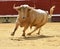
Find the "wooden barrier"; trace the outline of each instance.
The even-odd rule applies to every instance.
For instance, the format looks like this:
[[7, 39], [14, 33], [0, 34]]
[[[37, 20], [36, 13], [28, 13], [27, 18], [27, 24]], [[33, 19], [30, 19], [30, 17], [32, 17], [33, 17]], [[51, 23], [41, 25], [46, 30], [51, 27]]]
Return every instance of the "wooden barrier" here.
[[56, 15], [52, 15], [51, 21], [54, 22], [60, 22], [60, 14], [54, 14]]

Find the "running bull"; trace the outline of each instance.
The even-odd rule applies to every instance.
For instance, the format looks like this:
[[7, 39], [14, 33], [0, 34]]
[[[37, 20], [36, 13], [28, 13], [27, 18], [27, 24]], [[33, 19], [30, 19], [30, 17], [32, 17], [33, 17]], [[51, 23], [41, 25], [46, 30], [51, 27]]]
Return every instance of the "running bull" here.
[[23, 27], [24, 27], [22, 36], [25, 36], [25, 31], [29, 28], [27, 27], [33, 28], [31, 27], [35, 26], [35, 29], [29, 33], [27, 34], [29, 35], [33, 34], [32, 33], [38, 29], [39, 29], [37, 34], [39, 35], [40, 33], [41, 27], [45, 24], [46, 24], [48, 20], [48, 16], [50, 16], [51, 17], [53, 13], [55, 6], [52, 6], [50, 9], [50, 13], [49, 15], [48, 11], [45, 11], [40, 9], [36, 9], [27, 5], [25, 5], [17, 6], [16, 8], [15, 3], [13, 7], [18, 13], [18, 16], [16, 21], [16, 25], [14, 30], [11, 35], [13, 36], [14, 35], [16, 30], [17, 30], [18, 26]]

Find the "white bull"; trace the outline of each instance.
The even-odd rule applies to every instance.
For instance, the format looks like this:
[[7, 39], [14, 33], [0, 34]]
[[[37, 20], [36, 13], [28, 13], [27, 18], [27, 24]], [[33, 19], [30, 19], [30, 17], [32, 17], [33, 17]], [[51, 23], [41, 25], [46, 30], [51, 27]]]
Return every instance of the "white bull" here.
[[17, 17], [16, 26], [12, 34], [11, 33], [12, 37], [14, 35], [16, 30], [17, 30], [18, 26], [24, 27], [23, 33], [22, 36], [25, 36], [25, 32], [28, 27], [33, 28], [31, 27], [35, 26], [35, 28], [32, 32], [28, 33], [28, 35], [32, 35], [30, 34], [32, 33], [38, 29], [39, 29], [38, 33], [36, 34], [40, 34], [40, 30], [43, 25], [47, 22], [48, 18], [49, 15], [51, 16], [53, 13], [55, 6], [52, 6], [50, 9], [50, 15], [49, 13], [48, 15], [48, 11], [45, 11], [40, 9], [36, 9], [27, 5], [23, 5], [15, 7], [15, 5], [12, 7], [17, 10], [15, 11], [17, 11], [19, 16]]

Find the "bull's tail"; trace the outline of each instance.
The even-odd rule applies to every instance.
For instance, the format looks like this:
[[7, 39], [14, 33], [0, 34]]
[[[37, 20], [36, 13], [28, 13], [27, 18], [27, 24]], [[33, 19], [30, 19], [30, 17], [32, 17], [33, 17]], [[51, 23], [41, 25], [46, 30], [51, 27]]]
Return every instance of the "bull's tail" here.
[[54, 11], [55, 5], [51, 7], [50, 10], [50, 15], [51, 17]]

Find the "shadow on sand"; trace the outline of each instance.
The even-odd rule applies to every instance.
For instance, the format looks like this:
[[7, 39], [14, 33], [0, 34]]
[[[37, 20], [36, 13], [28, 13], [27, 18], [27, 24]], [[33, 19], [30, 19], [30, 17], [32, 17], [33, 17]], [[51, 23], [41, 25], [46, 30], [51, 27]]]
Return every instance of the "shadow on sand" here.
[[22, 37], [15, 37], [10, 39], [13, 40], [20, 41], [27, 40], [35, 40], [45, 38], [51, 38], [55, 36], [50, 36], [44, 35], [40, 35], [38, 36], [31, 36], [20, 38]]
[[26, 40], [34, 40], [44, 38], [51, 38], [55, 36], [50, 36], [44, 35], [40, 35], [38, 36], [32, 36], [24, 38]]

